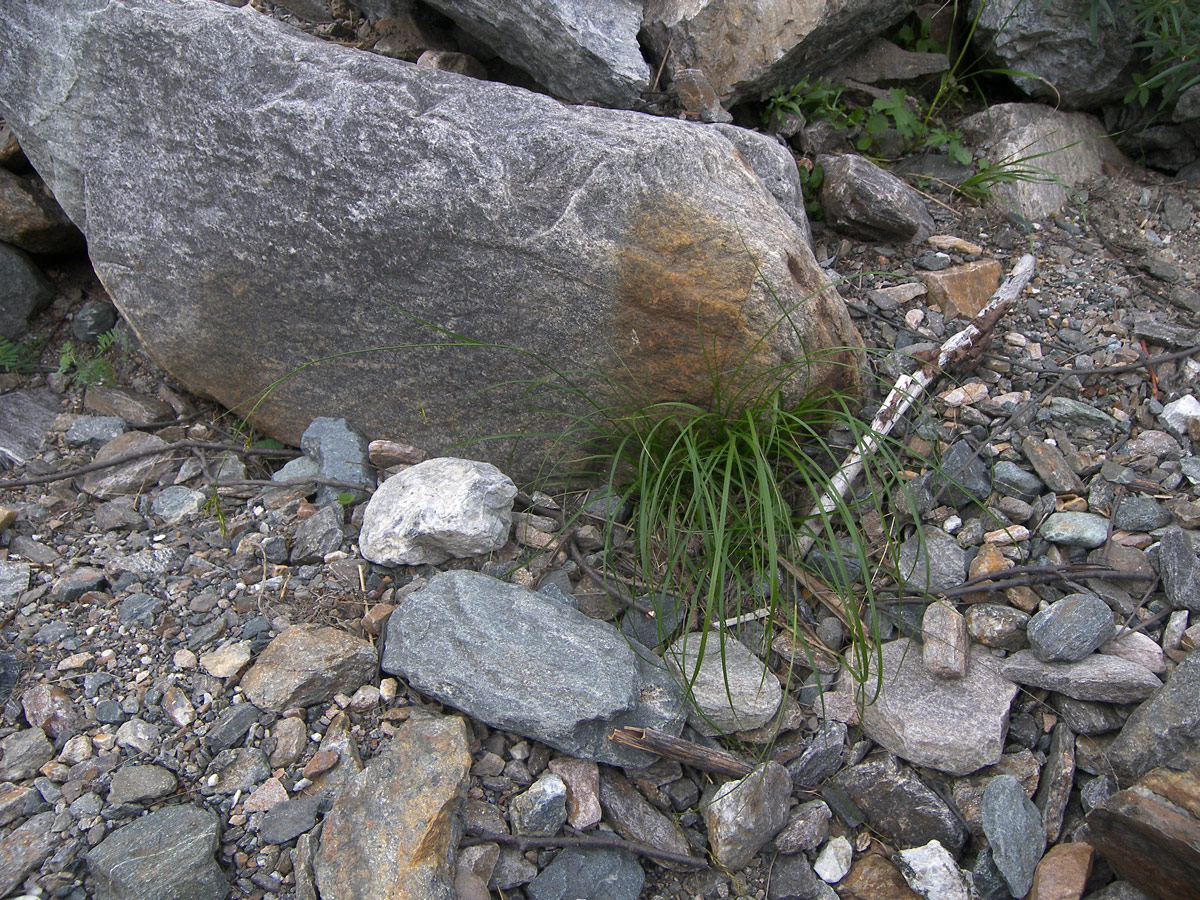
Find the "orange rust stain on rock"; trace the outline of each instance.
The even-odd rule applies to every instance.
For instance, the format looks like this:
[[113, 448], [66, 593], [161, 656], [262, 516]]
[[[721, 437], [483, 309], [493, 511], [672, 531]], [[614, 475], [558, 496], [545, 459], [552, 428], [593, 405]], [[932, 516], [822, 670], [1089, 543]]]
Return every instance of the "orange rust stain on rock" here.
[[713, 372], [727, 372], [747, 361], [771, 365], [763, 348], [754, 346], [759, 337], [748, 328], [742, 311], [758, 274], [749, 252], [735, 233], [718, 221], [680, 205], [665, 205], [644, 212], [635, 217], [626, 245], [619, 250], [620, 298], [612, 323], [612, 345], [618, 361], [609, 374], [619, 382], [648, 386], [658, 400], [667, 398], [703, 402], [709, 399]]

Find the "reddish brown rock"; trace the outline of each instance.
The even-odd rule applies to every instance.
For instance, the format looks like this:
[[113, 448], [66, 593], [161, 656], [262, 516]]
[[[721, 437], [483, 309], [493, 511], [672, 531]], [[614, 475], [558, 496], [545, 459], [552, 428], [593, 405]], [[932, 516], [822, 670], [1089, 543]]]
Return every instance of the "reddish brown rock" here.
[[302, 707], [328, 701], [339, 691], [351, 694], [364, 684], [374, 682], [377, 674], [376, 650], [368, 642], [353, 637], [335, 628], [308, 624], [290, 627], [271, 642], [242, 679], [241, 685], [247, 697], [258, 707], [279, 712], [292, 707]]
[[1000, 285], [1001, 265], [997, 260], [987, 259], [962, 264], [939, 271], [925, 273], [924, 278], [931, 300], [938, 305], [948, 317], [973, 318], [980, 311]]
[[1132, 787], [1114, 794], [1090, 812], [1078, 836], [1092, 845], [1104, 855], [1121, 877], [1136, 884], [1155, 900], [1194, 900], [1200, 880], [1200, 753], [1194, 749], [1177, 757], [1167, 765], [1151, 770]]
[[1094, 848], [1086, 843], [1067, 843], [1053, 846], [1038, 864], [1027, 900], [1079, 900], [1083, 893], [1092, 868]]
[[33, 726], [41, 729], [53, 740], [72, 735], [84, 725], [83, 715], [62, 687], [39, 684], [28, 690], [22, 695], [22, 707], [27, 721]]
[[911, 889], [898, 869], [885, 856], [872, 852], [858, 858], [847, 876], [838, 885], [842, 900], [919, 900], [920, 896]]
[[454, 900], [455, 851], [461, 831], [458, 810], [466, 791], [471, 761], [467, 726], [462, 718], [417, 716], [409, 720], [361, 773], [348, 782], [325, 819], [315, 866], [319, 894], [327, 900]]

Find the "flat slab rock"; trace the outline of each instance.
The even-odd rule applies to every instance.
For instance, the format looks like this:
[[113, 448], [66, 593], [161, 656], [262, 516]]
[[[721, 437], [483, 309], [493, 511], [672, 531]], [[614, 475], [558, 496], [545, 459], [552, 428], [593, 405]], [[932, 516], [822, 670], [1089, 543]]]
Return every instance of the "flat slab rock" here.
[[[983, 647], [973, 646], [964, 678], [950, 681], [935, 678], [924, 664], [921, 644], [903, 639], [884, 644], [880, 651], [882, 658], [882, 689], [878, 698], [862, 710], [861, 723], [865, 735], [910, 763], [961, 776], [998, 761], [1002, 754], [1010, 707], [1018, 686], [1002, 677], [996, 662]], [[868, 680], [865, 690], [874, 693], [874, 681]], [[869, 679], [877, 678], [873, 670]]]
[[409, 595], [388, 620], [381, 666], [385, 672], [402, 676], [417, 690], [490, 725], [544, 742], [572, 756], [618, 765], [646, 766], [653, 756], [608, 741], [610, 730], [627, 725], [652, 727], [678, 735], [684, 722], [682, 692], [651, 652], [632, 644], [611, 625], [591, 618], [552, 599], [473, 571], [449, 571], [433, 576], [427, 586]]
[[1095, 653], [1076, 662], [1043, 662], [1037, 658], [1032, 650], [1022, 650], [1011, 655], [1000, 663], [1000, 672], [1015, 683], [1048, 689], [1079, 700], [1118, 703], [1131, 703], [1143, 701], [1163, 685], [1148, 668], [1118, 657]]

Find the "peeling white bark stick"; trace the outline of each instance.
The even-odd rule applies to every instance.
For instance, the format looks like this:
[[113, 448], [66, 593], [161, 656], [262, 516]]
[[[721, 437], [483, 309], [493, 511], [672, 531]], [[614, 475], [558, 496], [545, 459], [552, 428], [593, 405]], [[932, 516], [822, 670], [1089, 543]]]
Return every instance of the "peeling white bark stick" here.
[[[865, 458], [875, 451], [881, 438], [889, 433], [900, 418], [938, 376], [952, 364], [981, 351], [981, 342], [992, 330], [1031, 279], [1034, 271], [1034, 256], [1027, 254], [1020, 258], [1012, 271], [989, 301], [967, 327], [947, 339], [941, 347], [936, 357], [917, 367], [915, 373], [901, 375], [871, 423], [870, 430], [854, 452], [847, 458], [831, 480], [830, 487], [813, 507], [809, 517], [818, 517], [833, 511], [862, 471]], [[815, 539], [806, 535], [797, 540], [796, 551], [801, 559], [805, 558]]]
[[[864, 467], [864, 461], [877, 447], [880, 439], [889, 433], [897, 421], [947, 367], [982, 352], [982, 343], [1032, 278], [1035, 261], [1033, 255], [1027, 254], [1020, 258], [1009, 275], [989, 301], [967, 327], [946, 340], [935, 357], [931, 354], [914, 373], [902, 375], [891, 390], [871, 424], [870, 430], [854, 452], [850, 454], [831, 480], [829, 488], [813, 507], [809, 517], [818, 517], [833, 512]], [[723, 622], [731, 627], [769, 615], [769, 610], [761, 609]], [[795, 551], [802, 560], [811, 549], [815, 539], [807, 534], [796, 541]]]

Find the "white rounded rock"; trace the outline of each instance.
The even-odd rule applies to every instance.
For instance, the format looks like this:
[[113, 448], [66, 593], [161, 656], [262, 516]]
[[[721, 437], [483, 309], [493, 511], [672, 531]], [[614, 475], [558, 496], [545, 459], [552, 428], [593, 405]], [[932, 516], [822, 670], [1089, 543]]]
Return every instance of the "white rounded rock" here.
[[844, 835], [829, 840], [821, 850], [813, 866], [814, 872], [825, 882], [829, 884], [835, 884], [841, 881], [848, 873], [851, 867], [853, 856], [853, 848], [849, 840]]
[[387, 479], [370, 499], [365, 510], [358, 544], [363, 557], [377, 564], [392, 566], [442, 563], [453, 557], [467, 557], [500, 549], [508, 539], [512, 521], [512, 506], [517, 490], [513, 482], [490, 463], [447, 457], [424, 461]]

